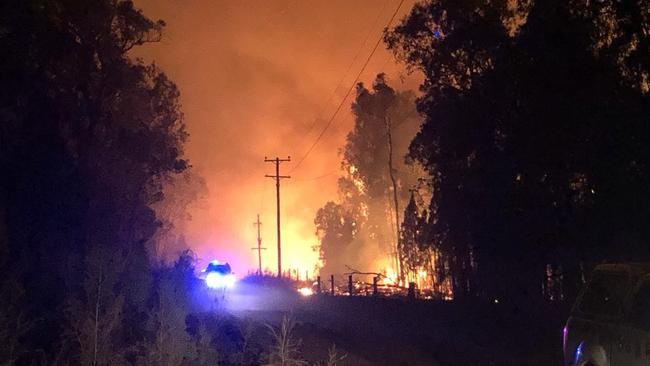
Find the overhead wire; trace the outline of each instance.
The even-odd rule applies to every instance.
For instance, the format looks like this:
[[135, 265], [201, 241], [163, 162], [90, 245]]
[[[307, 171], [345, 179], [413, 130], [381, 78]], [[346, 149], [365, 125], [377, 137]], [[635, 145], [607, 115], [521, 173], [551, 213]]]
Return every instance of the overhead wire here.
[[[313, 150], [318, 143], [332, 124], [347, 99], [356, 85], [362, 74], [365, 70], [376, 51], [383, 38], [383, 32], [373, 47], [373, 48], [348, 90], [332, 115], [314, 142], [293, 168], [289, 172], [289, 174], [298, 169]], [[393, 13], [385, 28], [390, 27], [405, 0], [400, 0], [400, 2]]]
[[309, 178], [299, 179], [293, 179], [294, 182], [301, 182], [318, 180], [324, 178], [334, 175], [336, 175], [340, 173], [339, 171], [335, 172], [332, 172], [318, 176]]
[[[373, 22], [370, 26], [363, 41], [359, 47], [352, 60], [332, 91], [332, 92], [322, 107], [317, 114], [318, 115], [322, 114], [325, 110], [330, 101], [335, 97], [337, 91], [342, 85], [345, 79], [352, 68], [361, 54], [372, 33], [373, 30], [380, 19], [386, 6], [387, 2], [384, 3]], [[320, 120], [315, 119], [305, 134], [310, 133]]]

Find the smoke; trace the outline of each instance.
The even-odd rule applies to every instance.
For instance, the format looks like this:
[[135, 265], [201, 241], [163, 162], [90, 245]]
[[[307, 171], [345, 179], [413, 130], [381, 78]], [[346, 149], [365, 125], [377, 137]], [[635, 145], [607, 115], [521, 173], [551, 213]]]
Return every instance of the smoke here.
[[[257, 256], [251, 249], [256, 244], [255, 217], [259, 213], [263, 222], [263, 266], [274, 270], [276, 265], [275, 202], [275, 184], [263, 175], [275, 173], [272, 164], [264, 164], [264, 157], [291, 156], [293, 161], [281, 165], [281, 174], [287, 174], [312, 143], [347, 90], [396, 6], [392, 0], [326, 1], [273, 0], [269, 1], [161, 0], [137, 0], [136, 4], [149, 18], [162, 19], [167, 23], [161, 42], [143, 46], [133, 51], [133, 56], [158, 65], [178, 84], [190, 137], [187, 147], [187, 155], [198, 174], [204, 177], [208, 193], [203, 208], [191, 208], [191, 221], [186, 223], [185, 241], [203, 261], [215, 258], [229, 261], [239, 273], [255, 269]], [[312, 275], [319, 255], [311, 248], [318, 243], [313, 222], [316, 211], [325, 201], [337, 199], [337, 179], [340, 174], [340, 157], [338, 153], [353, 123], [348, 100], [336, 121], [304, 163], [281, 183], [283, 258], [284, 268], [294, 268]], [[378, 72], [387, 72], [394, 87], [416, 89], [418, 79], [407, 75], [381, 45], [361, 78], [370, 83]], [[407, 1], [400, 11], [398, 19], [404, 16], [413, 3]]]

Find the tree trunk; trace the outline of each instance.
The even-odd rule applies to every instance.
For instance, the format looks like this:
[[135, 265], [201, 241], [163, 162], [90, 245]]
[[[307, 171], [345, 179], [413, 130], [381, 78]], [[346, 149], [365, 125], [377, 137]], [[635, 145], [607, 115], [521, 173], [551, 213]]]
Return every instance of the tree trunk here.
[[385, 122], [387, 135], [388, 153], [388, 161], [389, 175], [392, 183], [393, 193], [393, 197], [395, 212], [395, 222], [396, 234], [395, 251], [397, 270], [399, 274], [400, 281], [404, 280], [402, 257], [399, 250], [400, 230], [399, 209], [399, 205], [397, 189], [397, 183], [395, 178], [392, 158], [393, 153], [391, 123], [389, 117], [385, 117]]

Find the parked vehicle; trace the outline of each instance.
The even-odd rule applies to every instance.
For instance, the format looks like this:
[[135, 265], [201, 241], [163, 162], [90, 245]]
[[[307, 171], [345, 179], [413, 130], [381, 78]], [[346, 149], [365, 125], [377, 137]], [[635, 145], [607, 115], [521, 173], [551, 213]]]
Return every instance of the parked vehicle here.
[[591, 279], [582, 290], [575, 303], [564, 330], [564, 350], [565, 366], [631, 366], [650, 365], [650, 264], [607, 264], [596, 267]]

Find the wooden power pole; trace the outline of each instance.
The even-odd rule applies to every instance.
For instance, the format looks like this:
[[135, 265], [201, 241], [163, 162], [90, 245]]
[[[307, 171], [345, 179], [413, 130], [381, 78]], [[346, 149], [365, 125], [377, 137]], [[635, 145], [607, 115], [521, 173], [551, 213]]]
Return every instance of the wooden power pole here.
[[290, 176], [281, 176], [279, 173], [279, 166], [281, 162], [287, 162], [291, 161], [289, 156], [287, 159], [281, 159], [277, 157], [274, 159], [269, 159], [265, 157], [265, 162], [270, 162], [275, 164], [275, 168], [276, 172], [275, 175], [267, 175], [265, 177], [274, 178], [276, 182], [276, 198], [277, 220], [277, 257], [278, 273], [278, 277], [282, 277], [281, 244], [281, 236], [280, 213], [280, 179], [286, 178], [290, 178]]
[[262, 241], [261, 236], [261, 227], [262, 223], [260, 221], [259, 214], [257, 214], [257, 221], [252, 224], [256, 226], [257, 226], [257, 247], [255, 248], [250, 248], [253, 250], [257, 250], [258, 254], [258, 274], [262, 276], [262, 267], [261, 254], [261, 250], [266, 250], [266, 248], [261, 246]]

